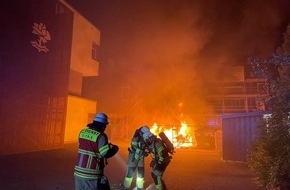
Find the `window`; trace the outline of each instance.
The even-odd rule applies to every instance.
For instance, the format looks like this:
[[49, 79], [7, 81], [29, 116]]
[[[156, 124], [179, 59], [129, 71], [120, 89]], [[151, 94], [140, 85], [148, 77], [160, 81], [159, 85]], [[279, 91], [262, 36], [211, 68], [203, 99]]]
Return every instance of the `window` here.
[[98, 61], [100, 57], [99, 53], [100, 55], [99, 50], [100, 52], [99, 48], [99, 45], [95, 44], [97, 43], [92, 43], [92, 59], [93, 59], [97, 61]]

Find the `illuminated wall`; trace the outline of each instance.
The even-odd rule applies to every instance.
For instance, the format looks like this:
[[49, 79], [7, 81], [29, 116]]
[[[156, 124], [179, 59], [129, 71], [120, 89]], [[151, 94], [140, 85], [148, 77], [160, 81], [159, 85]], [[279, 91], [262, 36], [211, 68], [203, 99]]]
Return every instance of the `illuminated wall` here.
[[92, 121], [92, 117], [96, 114], [97, 103], [96, 100], [91, 100], [84, 98], [82, 92], [85, 87], [84, 82], [84, 77], [98, 77], [98, 72], [99, 66], [98, 57], [100, 41], [100, 31], [85, 18], [76, 11], [62, 0], [61, 1], [74, 12], [73, 23], [72, 43], [71, 48], [71, 57], [69, 79], [69, 87], [68, 91], [70, 95], [68, 98], [67, 107], [66, 129], [65, 132], [65, 143], [73, 142], [77, 142], [78, 133], [82, 128], [86, 127], [87, 123]]
[[74, 16], [73, 29], [73, 33], [71, 54], [70, 79], [69, 91], [80, 95], [82, 91], [82, 81], [83, 77], [92, 76], [97, 76], [98, 74], [99, 63], [95, 54], [94, 56], [92, 51], [97, 52], [97, 48], [99, 47], [100, 43], [100, 31], [89, 22], [86, 19], [76, 12], [75, 12]]
[[95, 116], [96, 110], [96, 102], [91, 100], [86, 99], [74, 96], [68, 96], [67, 108], [66, 125], [66, 129], [64, 142], [66, 143], [77, 142], [78, 136], [79, 133], [82, 128], [85, 128], [88, 123], [92, 122], [93, 117]]

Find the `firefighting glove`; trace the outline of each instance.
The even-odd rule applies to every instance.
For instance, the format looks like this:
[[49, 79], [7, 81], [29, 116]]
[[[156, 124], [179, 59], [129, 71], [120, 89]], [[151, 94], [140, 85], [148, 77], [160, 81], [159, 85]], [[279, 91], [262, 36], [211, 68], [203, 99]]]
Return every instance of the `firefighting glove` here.
[[118, 152], [119, 148], [117, 145], [114, 145], [110, 143], [109, 145], [110, 147], [108, 151], [104, 156], [105, 158], [109, 158], [113, 156]]
[[144, 157], [146, 157], [150, 154], [148, 152], [144, 151], [143, 150], [142, 156]]
[[117, 153], [119, 149], [120, 148], [116, 145], [112, 145], [111, 148], [115, 153]]

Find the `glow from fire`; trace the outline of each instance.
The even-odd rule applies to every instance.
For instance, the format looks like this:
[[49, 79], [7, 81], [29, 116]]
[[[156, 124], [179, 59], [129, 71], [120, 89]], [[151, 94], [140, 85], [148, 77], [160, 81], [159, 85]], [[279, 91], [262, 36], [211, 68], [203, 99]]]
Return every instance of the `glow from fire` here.
[[173, 144], [175, 148], [190, 147], [196, 147], [197, 145], [194, 133], [194, 129], [190, 128], [185, 121], [182, 121], [180, 126], [170, 126], [166, 127], [161, 125], [159, 125], [156, 123], [153, 124], [150, 129], [151, 132], [158, 136], [159, 133], [163, 131], [169, 139]]

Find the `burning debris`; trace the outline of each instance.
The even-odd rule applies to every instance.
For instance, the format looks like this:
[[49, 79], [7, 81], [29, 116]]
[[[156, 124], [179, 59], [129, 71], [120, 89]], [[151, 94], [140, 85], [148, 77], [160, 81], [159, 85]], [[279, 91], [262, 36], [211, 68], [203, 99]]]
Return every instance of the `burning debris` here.
[[164, 132], [165, 134], [173, 144], [175, 148], [194, 147], [198, 146], [197, 145], [195, 137], [194, 130], [191, 126], [190, 128], [185, 121], [182, 121], [180, 125], [181, 126], [173, 125], [159, 125], [156, 123], [153, 124], [150, 129], [153, 134], [157, 135], [161, 132]]

